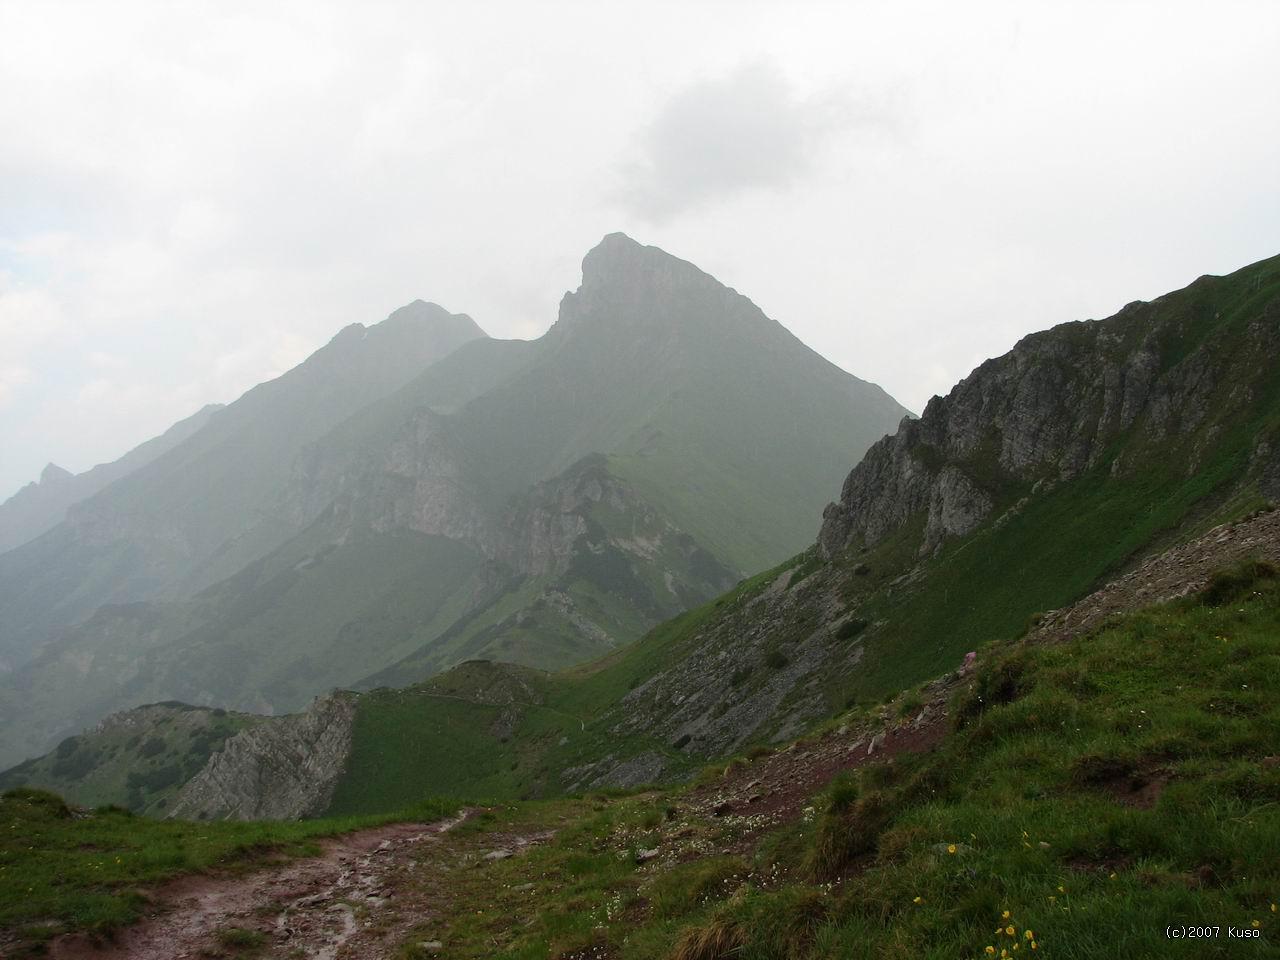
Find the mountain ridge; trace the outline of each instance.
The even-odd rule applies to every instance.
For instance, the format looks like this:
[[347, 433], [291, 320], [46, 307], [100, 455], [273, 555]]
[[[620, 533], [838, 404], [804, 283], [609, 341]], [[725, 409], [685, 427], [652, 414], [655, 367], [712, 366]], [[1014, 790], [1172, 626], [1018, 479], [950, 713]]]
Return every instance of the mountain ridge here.
[[[179, 699], [263, 712], [293, 711], [332, 686], [362, 685], [390, 675], [409, 683], [464, 659], [491, 656], [542, 667], [563, 667], [633, 640], [663, 618], [715, 596], [745, 571], [781, 559], [812, 538], [816, 514], [850, 461], [907, 412], [883, 391], [832, 366], [747, 300], [689, 263], [615, 235], [587, 254], [581, 288], [567, 295], [555, 326], [535, 342], [466, 337], [460, 345], [317, 426], [302, 410], [250, 498], [227, 504], [215, 540], [162, 589], [145, 583], [44, 643], [21, 674], [0, 683], [0, 719], [24, 715], [23, 752], [129, 702]], [[300, 378], [328, 376], [344, 356], [416, 317], [450, 318], [469, 329], [470, 319], [417, 300], [377, 327], [349, 326], [299, 369], [253, 391], [220, 417], [233, 444], [241, 439], [232, 429]], [[130, 495], [150, 508], [175, 496], [135, 481]]]
[[83, 619], [103, 603], [141, 600], [189, 593], [224, 577], [291, 534], [268, 514], [269, 496], [302, 444], [405, 381], [433, 358], [482, 333], [468, 316], [452, 314], [446, 327], [432, 316], [430, 329], [418, 318], [383, 327], [347, 326], [290, 372], [251, 389], [232, 404], [216, 412], [202, 428], [124, 479], [76, 504], [65, 521], [29, 543], [0, 556], [0, 606], [8, 615], [0, 631], [0, 657], [19, 663], [40, 647], [50, 633]]
[[74, 474], [51, 462], [42, 470], [39, 480], [26, 485], [0, 505], [0, 553], [20, 546], [50, 529], [63, 519], [74, 505], [92, 496], [116, 480], [147, 464], [200, 429], [224, 404], [206, 404], [194, 414], [175, 423], [161, 434], [133, 448], [114, 461], [98, 464], [80, 474]]
[[[594, 664], [547, 679], [542, 704], [503, 726], [511, 744], [476, 741], [471, 751], [496, 751], [495, 762], [473, 781], [462, 767], [450, 774], [450, 788], [547, 792], [641, 784], [686, 776], [701, 763], [761, 743], [784, 742], [851, 704], [873, 703], [959, 664], [967, 651], [1017, 635], [1029, 620], [1056, 624], [1062, 616], [1042, 612], [1064, 607], [1174, 544], [1230, 542], [1229, 527], [1195, 541], [1210, 526], [1250, 514], [1274, 494], [1280, 412], [1280, 376], [1267, 364], [1280, 331], [1280, 257], [1136, 306], [1091, 325], [1067, 324], [1036, 335], [1003, 357], [983, 364], [953, 391], [875, 446], [849, 474], [842, 504], [829, 512], [821, 543]], [[396, 777], [419, 777], [412, 755], [378, 746], [377, 737], [413, 738], [443, 706], [430, 698], [429, 687], [375, 694], [359, 704], [351, 762], [371, 784], [359, 790], [366, 811], [394, 793]], [[1003, 467], [998, 444], [968, 429], [978, 396], [1003, 412], [1010, 456]], [[479, 708], [470, 722], [453, 705], [450, 722], [483, 729], [495, 719]], [[535, 746], [549, 722], [560, 731], [561, 744]], [[874, 531], [869, 541], [850, 533], [849, 514]], [[957, 488], [981, 509], [955, 510]], [[1274, 529], [1274, 514], [1239, 527]], [[1041, 476], [1044, 448], [1061, 450]], [[942, 429], [938, 449], [919, 441]], [[1078, 412], [1063, 425], [1060, 403]]]

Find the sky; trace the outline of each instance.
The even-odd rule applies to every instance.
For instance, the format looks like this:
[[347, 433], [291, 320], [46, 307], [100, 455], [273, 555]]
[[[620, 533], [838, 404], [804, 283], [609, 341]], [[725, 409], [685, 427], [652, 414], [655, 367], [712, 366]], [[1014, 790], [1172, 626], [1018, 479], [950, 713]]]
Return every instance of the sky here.
[[748, 296], [817, 351], [918, 411], [984, 359], [1007, 351], [1022, 335], [1060, 322], [1108, 315], [1125, 305], [1280, 252], [1280, 4], [1271, 2], [1157, 3], [667, 2], [199, 3], [0, 2], [0, 500], [34, 478], [49, 460], [76, 472], [117, 456], [208, 402], [225, 402], [296, 364], [348, 322], [374, 323], [415, 297], [471, 314], [491, 336], [533, 338], [553, 323], [561, 295], [579, 284], [581, 256], [616, 229], [691, 261]]

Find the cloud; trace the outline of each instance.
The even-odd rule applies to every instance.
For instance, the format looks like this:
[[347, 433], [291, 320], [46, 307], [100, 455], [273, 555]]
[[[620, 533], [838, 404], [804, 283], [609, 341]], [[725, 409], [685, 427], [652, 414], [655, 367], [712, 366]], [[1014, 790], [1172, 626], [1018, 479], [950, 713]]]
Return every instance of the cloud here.
[[0, 408], [4, 407], [10, 400], [11, 396], [17, 388], [31, 381], [33, 374], [28, 368], [12, 365], [10, 366], [0, 367]]
[[696, 208], [755, 190], [785, 189], [810, 174], [818, 154], [835, 133], [854, 125], [881, 125], [884, 119], [862, 109], [845, 94], [831, 91], [803, 97], [773, 65], [760, 62], [743, 66], [722, 78], [697, 80], [673, 94], [638, 136], [637, 158], [621, 165], [626, 184], [620, 192], [622, 203], [633, 212], [653, 222], [661, 222]]
[[76, 3], [0, 2], [0, 91], [0, 154], [0, 500], [52, 460], [76, 471], [118, 455], [209, 401], [224, 401], [295, 363], [351, 321], [374, 322], [417, 296], [469, 313], [493, 336], [537, 336], [553, 319], [562, 291], [576, 285], [582, 251], [618, 228], [688, 259], [744, 292], [838, 365], [875, 380], [916, 410], [980, 355], [1002, 352], [1027, 330], [1089, 315], [1276, 252], [1280, 207], [1273, 172], [1280, 162], [1280, 128], [1272, 122], [1280, 5], [1218, 4], [1211, 19], [1190, 3], [1109, 3], [1093, 13], [999, 0], [974, 11], [956, 3], [829, 4], [803, 15], [782, 0], [759, 3], [495, 4], [161, 2]]

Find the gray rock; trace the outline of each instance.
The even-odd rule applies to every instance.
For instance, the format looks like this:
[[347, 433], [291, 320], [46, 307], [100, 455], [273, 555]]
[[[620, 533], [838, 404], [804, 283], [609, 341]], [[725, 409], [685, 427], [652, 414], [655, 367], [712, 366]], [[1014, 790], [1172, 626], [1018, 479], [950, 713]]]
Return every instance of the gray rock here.
[[319, 814], [328, 806], [350, 750], [356, 699], [355, 694], [339, 692], [317, 699], [302, 713], [269, 719], [232, 736], [180, 790], [167, 816], [173, 819], [294, 819]]

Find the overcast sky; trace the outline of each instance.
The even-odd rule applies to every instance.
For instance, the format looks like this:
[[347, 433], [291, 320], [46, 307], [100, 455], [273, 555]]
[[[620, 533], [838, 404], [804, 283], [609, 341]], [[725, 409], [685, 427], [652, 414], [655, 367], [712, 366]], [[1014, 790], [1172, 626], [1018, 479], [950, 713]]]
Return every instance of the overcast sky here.
[[821, 353], [915, 409], [1024, 334], [1062, 321], [1109, 315], [1123, 305], [1280, 252], [1280, 3], [748, 3], [319, 3], [0, 3], [0, 499], [54, 461], [76, 472], [117, 455], [209, 401], [225, 401], [296, 363], [349, 321], [372, 323], [417, 296], [471, 314], [492, 336], [535, 337], [551, 324], [562, 292], [577, 286], [582, 253], [614, 229], [690, 260], [747, 295]]

